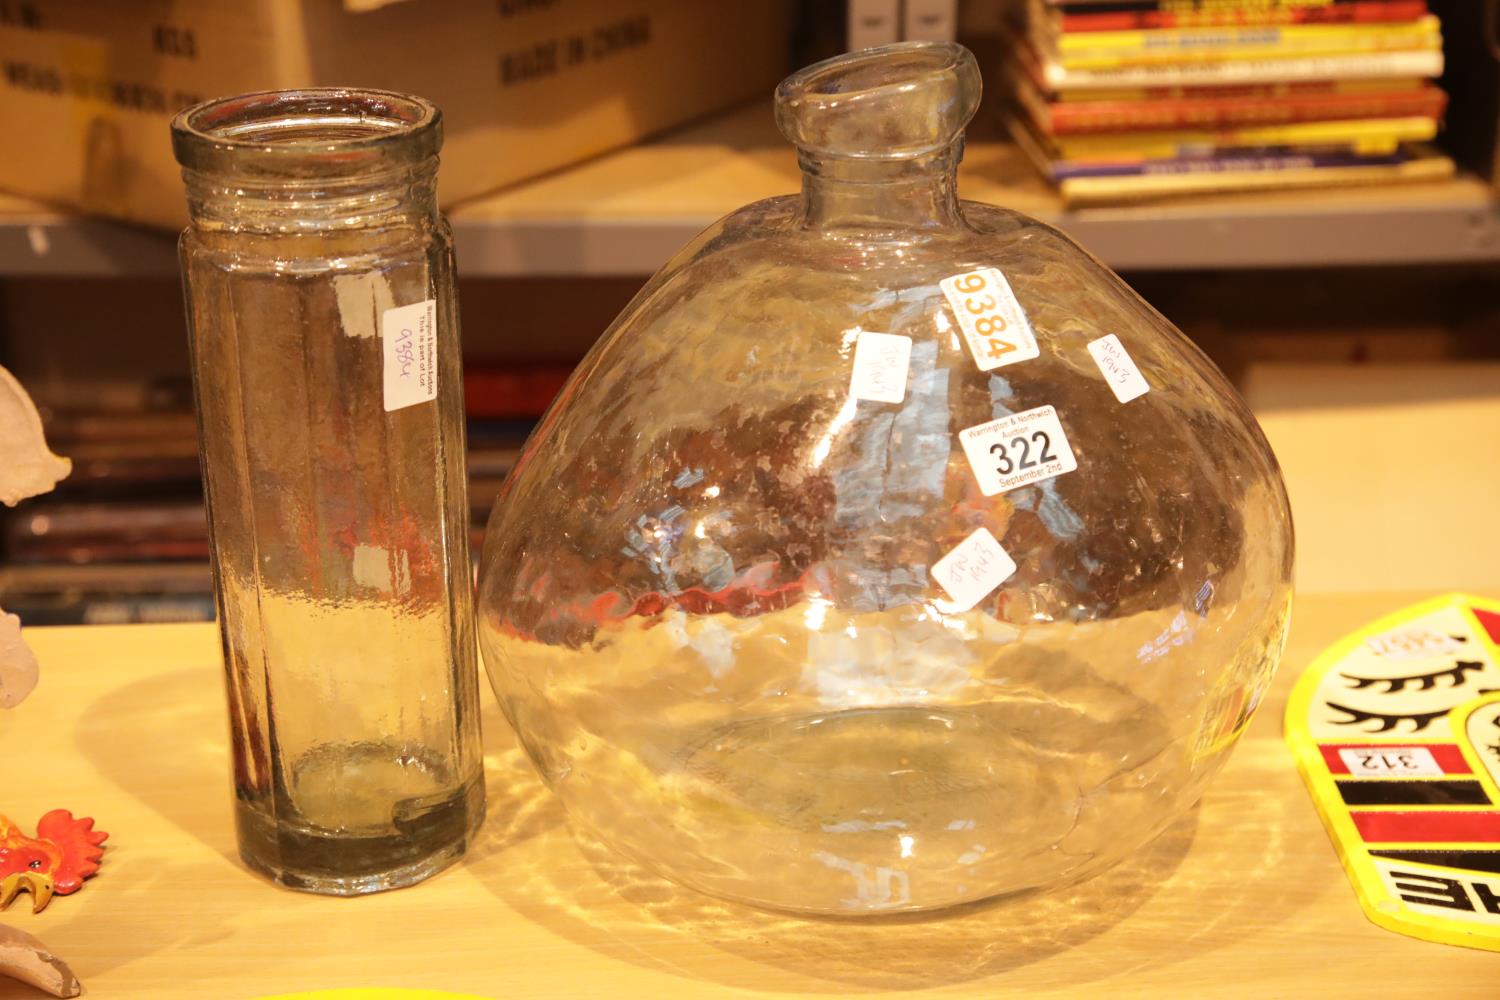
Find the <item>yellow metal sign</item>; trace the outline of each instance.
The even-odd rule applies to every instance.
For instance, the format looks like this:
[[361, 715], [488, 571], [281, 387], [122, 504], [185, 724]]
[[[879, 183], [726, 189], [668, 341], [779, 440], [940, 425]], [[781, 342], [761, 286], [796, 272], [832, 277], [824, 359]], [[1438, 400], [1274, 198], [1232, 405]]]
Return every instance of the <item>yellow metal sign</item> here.
[[1382, 927], [1422, 939], [1500, 951], [1500, 603], [1454, 593], [1416, 605], [1376, 621], [1326, 650], [1299, 679], [1286, 710], [1284, 735], [1367, 917]]

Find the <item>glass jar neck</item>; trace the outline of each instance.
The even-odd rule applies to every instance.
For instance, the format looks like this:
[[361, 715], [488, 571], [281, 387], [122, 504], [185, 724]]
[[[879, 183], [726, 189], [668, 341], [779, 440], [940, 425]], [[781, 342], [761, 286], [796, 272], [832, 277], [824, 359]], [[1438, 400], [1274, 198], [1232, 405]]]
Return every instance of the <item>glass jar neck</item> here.
[[807, 228], [835, 233], [852, 230], [864, 235], [958, 228], [963, 222], [956, 191], [956, 169], [962, 153], [961, 139], [941, 151], [907, 159], [848, 158], [820, 155], [804, 149], [798, 152], [803, 175], [802, 196], [803, 222]]
[[199, 235], [371, 235], [378, 243], [382, 234], [428, 228], [438, 220], [435, 192], [438, 155], [443, 137], [439, 109], [420, 98], [384, 91], [335, 88], [313, 88], [247, 94], [206, 102], [179, 113], [172, 124], [173, 152], [182, 166], [191, 220]]
[[234, 171], [183, 171], [190, 217], [194, 227], [201, 232], [232, 232], [254, 234], [374, 233], [428, 228], [439, 220], [436, 193], [437, 157], [399, 168], [332, 176], [268, 177]]

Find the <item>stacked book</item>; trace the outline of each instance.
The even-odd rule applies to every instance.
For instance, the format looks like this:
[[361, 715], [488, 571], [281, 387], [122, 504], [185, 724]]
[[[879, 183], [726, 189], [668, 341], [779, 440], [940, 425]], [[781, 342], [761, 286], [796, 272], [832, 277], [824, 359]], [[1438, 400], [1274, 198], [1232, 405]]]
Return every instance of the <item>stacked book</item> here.
[[[214, 616], [208, 528], [201, 487], [195, 419], [187, 401], [186, 386], [149, 391], [129, 409], [69, 409], [46, 407], [47, 440], [54, 450], [73, 459], [73, 472], [52, 492], [0, 512], [0, 606], [31, 624], [101, 624], [209, 620]], [[465, 372], [471, 546], [476, 559], [488, 515], [532, 428], [571, 372], [569, 364], [474, 365]]]
[[128, 408], [90, 409], [46, 409], [48, 445], [73, 461], [73, 472], [50, 493], [23, 503], [0, 518], [0, 605], [30, 625], [202, 620], [213, 616], [206, 519], [202, 502], [196, 443], [197, 427], [182, 385], [148, 387]]
[[1440, 23], [1421, 0], [1028, 0], [1016, 6], [1011, 30], [1016, 56], [1010, 67], [1014, 106], [1012, 133], [1071, 204], [1105, 204], [1199, 193], [1429, 180], [1452, 176], [1453, 162], [1426, 145], [1437, 134], [1447, 97], [1432, 81], [1444, 69]]
[[478, 560], [489, 514], [530, 433], [571, 374], [570, 364], [468, 364], [464, 373], [471, 559]]

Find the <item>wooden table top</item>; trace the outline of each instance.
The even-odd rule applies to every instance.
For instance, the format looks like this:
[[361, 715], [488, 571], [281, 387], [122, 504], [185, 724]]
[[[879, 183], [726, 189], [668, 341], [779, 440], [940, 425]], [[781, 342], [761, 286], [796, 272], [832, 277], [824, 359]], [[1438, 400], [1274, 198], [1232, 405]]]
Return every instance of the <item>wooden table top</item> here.
[[[18, 709], [0, 714], [0, 810], [27, 828], [54, 806], [93, 816], [110, 837], [99, 876], [34, 917], [24, 896], [2, 918], [36, 934], [73, 965], [91, 997], [241, 999], [302, 990], [379, 986], [437, 989], [495, 998], [821, 997], [876, 993], [961, 996], [1344, 997], [1500, 997], [1500, 955], [1408, 939], [1366, 921], [1281, 739], [1281, 716], [1291, 683], [1321, 649], [1370, 620], [1428, 595], [1307, 596], [1297, 603], [1290, 643], [1274, 692], [1198, 809], [1139, 855], [1088, 883], [1048, 896], [1005, 901], [943, 917], [880, 922], [812, 921], [742, 909], [676, 887], [573, 837], [557, 803], [535, 778], [486, 693], [489, 814], [477, 845], [463, 863], [414, 888], [354, 900], [311, 896], [273, 887], [242, 868], [234, 849], [218, 639], [209, 624], [35, 629], [27, 633], [42, 663], [42, 684]], [[29, 988], [0, 978], [0, 999], [41, 997]]]

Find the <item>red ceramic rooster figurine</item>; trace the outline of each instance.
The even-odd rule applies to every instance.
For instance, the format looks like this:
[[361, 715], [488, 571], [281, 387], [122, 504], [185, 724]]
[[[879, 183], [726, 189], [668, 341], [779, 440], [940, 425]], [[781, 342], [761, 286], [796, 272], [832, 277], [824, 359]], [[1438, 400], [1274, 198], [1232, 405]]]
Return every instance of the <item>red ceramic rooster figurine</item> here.
[[0, 814], [0, 910], [9, 905], [24, 887], [33, 895], [33, 912], [39, 912], [47, 905], [54, 893], [64, 895], [77, 892], [84, 880], [97, 872], [107, 833], [94, 831], [92, 818], [74, 818], [69, 811], [58, 809], [46, 813], [38, 823], [36, 838], [26, 837], [14, 823]]

